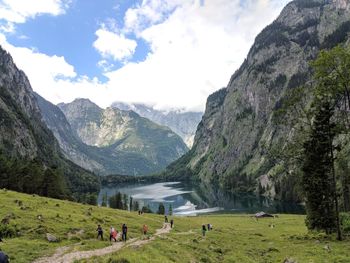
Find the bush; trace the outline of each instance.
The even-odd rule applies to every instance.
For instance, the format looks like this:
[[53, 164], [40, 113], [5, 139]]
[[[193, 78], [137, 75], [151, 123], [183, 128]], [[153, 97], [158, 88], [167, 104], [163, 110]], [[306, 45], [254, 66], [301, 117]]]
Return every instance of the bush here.
[[340, 219], [343, 231], [346, 233], [350, 233], [350, 213], [341, 213], [340, 215]]
[[5, 238], [10, 238], [15, 237], [17, 232], [15, 227], [12, 226], [7, 224], [1, 224], [0, 227], [0, 237]]

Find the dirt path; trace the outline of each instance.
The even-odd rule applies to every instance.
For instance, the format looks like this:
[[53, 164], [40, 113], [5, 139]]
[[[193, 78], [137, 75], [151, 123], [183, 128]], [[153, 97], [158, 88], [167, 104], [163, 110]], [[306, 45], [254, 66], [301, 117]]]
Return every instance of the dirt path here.
[[101, 249], [97, 249], [88, 251], [77, 251], [64, 254], [70, 247], [64, 247], [58, 248], [54, 254], [50, 257], [40, 258], [32, 263], [71, 263], [75, 260], [79, 260], [89, 258], [95, 256], [101, 256], [115, 252], [125, 247], [137, 247], [142, 246], [146, 244], [155, 239], [156, 236], [158, 236], [169, 233], [171, 229], [169, 224], [165, 223], [161, 229], [157, 229], [155, 234], [151, 238], [143, 240], [138, 239], [134, 238], [125, 243], [121, 242], [114, 243], [110, 246]]

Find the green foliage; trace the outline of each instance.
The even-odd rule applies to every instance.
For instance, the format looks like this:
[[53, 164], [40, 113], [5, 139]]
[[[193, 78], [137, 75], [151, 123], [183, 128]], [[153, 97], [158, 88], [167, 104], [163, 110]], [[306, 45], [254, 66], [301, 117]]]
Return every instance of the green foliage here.
[[330, 49], [335, 47], [341, 43], [344, 43], [347, 39], [349, 35], [350, 31], [350, 21], [345, 21], [347, 22], [342, 23], [333, 33], [325, 37], [324, 41], [322, 44], [322, 48]]
[[9, 224], [0, 224], [0, 238], [13, 238], [17, 236], [17, 232], [16, 227]]
[[340, 215], [340, 219], [342, 227], [342, 229], [344, 233], [350, 233], [350, 214], [348, 213], [341, 213]]
[[334, 207], [333, 190], [334, 192], [331, 176], [333, 162], [331, 152], [330, 144], [332, 143], [334, 136], [331, 132], [331, 125], [330, 120], [333, 114], [333, 112], [329, 105], [325, 104], [320, 105], [316, 113], [311, 135], [308, 140], [304, 143], [304, 153], [305, 157], [302, 168], [303, 171], [302, 184], [306, 199], [306, 204], [307, 218], [306, 222], [309, 229], [323, 230], [328, 234], [332, 232], [336, 229], [336, 212]]
[[169, 204], [168, 213], [171, 217], [173, 214], [173, 209], [172, 204]]
[[125, 206], [124, 206], [122, 194], [119, 192], [109, 198], [109, 207], [116, 209], [124, 209]]
[[149, 205], [145, 206], [143, 206], [141, 210], [143, 213], [153, 213]]
[[323, 1], [313, 0], [296, 0], [292, 2], [300, 9], [311, 8], [320, 7], [324, 5], [324, 3]]
[[299, 72], [293, 75], [292, 76], [289, 81], [288, 84], [287, 88], [289, 89], [293, 89], [299, 87], [303, 85], [307, 82], [309, 76], [307, 72]]
[[165, 213], [165, 208], [163, 203], [160, 203], [158, 209], [157, 214], [164, 215]]
[[265, 28], [256, 38], [255, 42], [255, 46], [253, 50], [253, 54], [257, 53], [259, 50], [264, 49], [270, 47], [273, 43], [277, 47], [290, 45], [289, 39], [286, 37], [285, 32], [288, 31], [288, 27], [285, 26], [281, 23], [275, 21], [270, 25]]

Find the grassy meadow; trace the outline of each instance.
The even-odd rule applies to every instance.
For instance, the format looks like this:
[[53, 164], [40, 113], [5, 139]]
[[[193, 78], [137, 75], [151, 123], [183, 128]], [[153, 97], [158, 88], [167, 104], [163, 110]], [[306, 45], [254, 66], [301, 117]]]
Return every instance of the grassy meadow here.
[[[339, 262], [350, 263], [350, 238], [341, 242], [336, 241], [334, 237], [328, 237], [319, 233], [309, 233], [304, 224], [304, 216], [290, 215], [281, 215], [274, 219], [260, 219], [256, 221], [248, 215], [209, 215], [194, 217], [173, 217], [175, 221], [175, 227], [170, 234], [158, 238], [143, 246], [131, 245], [113, 254], [79, 261], [80, 262], [123, 263], [130, 262], [238, 262], [284, 262], [287, 258], [291, 262]], [[70, 246], [69, 251], [88, 250], [109, 246], [108, 235], [108, 230], [111, 225], [120, 230], [122, 223], [127, 223], [129, 228], [129, 238], [141, 238], [141, 226], [146, 223], [150, 229], [150, 235], [163, 225], [163, 216], [145, 214], [140, 216], [135, 212], [130, 212], [79, 204], [71, 202], [52, 199], [0, 190], [0, 219], [9, 218], [9, 224], [5, 228], [2, 223], [0, 229], [17, 232], [15, 237], [5, 239], [0, 245], [1, 250], [10, 256], [11, 262], [26, 263], [43, 256], [53, 254], [57, 247]], [[105, 241], [96, 241], [96, 230], [97, 224], [101, 224], [105, 231]], [[214, 226], [212, 231], [207, 232], [203, 238], [200, 225], [210, 223]], [[49, 243], [45, 237], [46, 232], [52, 234], [59, 238], [59, 242]]]

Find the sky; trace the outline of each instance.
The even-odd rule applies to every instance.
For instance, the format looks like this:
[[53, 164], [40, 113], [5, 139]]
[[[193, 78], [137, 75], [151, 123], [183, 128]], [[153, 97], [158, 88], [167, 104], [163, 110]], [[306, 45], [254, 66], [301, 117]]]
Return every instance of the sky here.
[[231, 76], [244, 60], [257, 34], [275, 19], [289, 0], [0, 0], [0, 45], [11, 54], [17, 66], [27, 74], [34, 91], [53, 103], [70, 102], [77, 98], [87, 98], [104, 108], [110, 106], [112, 102], [142, 103], [153, 106], [158, 109], [182, 109], [190, 111], [204, 111], [207, 96], [221, 88], [226, 87]]

